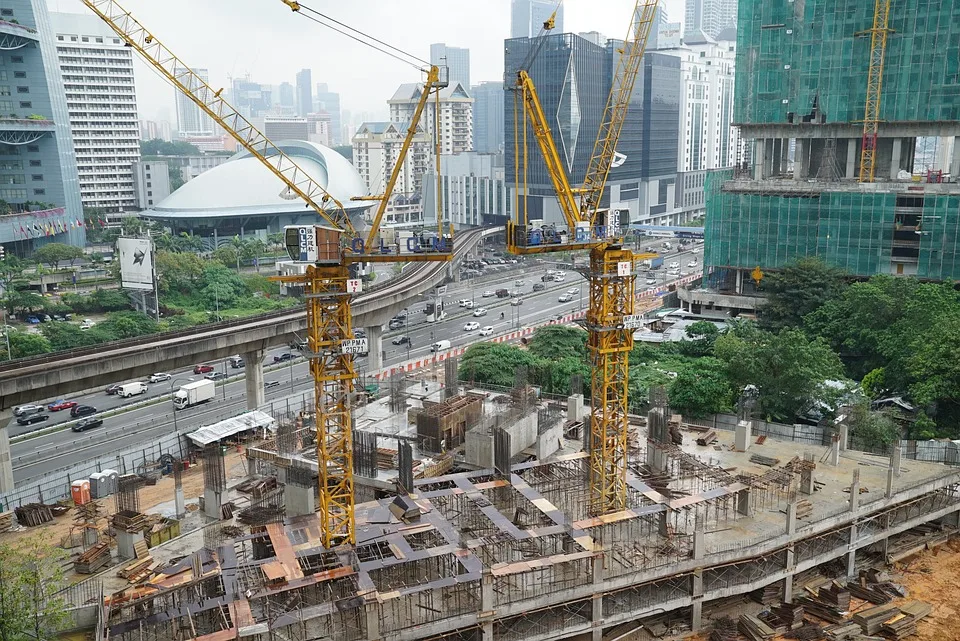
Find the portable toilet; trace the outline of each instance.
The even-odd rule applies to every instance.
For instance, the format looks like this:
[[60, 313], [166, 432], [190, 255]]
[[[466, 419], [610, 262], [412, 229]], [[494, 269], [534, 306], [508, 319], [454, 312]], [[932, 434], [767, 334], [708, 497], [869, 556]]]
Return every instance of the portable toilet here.
[[75, 505], [82, 505], [91, 502], [90, 484], [89, 480], [78, 480], [71, 483], [71, 495]]
[[107, 481], [105, 475], [101, 472], [97, 472], [90, 475], [89, 480], [89, 488], [91, 499], [97, 499], [105, 497], [109, 495], [105, 493]]
[[106, 479], [106, 494], [103, 496], [109, 496], [116, 493], [118, 490], [118, 485], [119, 473], [113, 469], [104, 469], [102, 473], [103, 473]]

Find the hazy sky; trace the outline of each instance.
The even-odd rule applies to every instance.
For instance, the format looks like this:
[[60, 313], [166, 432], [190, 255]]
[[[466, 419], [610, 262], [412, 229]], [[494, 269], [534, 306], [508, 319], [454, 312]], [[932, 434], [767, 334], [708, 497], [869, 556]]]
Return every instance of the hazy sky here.
[[[290, 11], [280, 0], [119, 0], [123, 6], [191, 67], [209, 69], [213, 87], [229, 86], [229, 78], [248, 75], [256, 82], [277, 85], [285, 81], [295, 84], [295, 73], [304, 68], [312, 69], [312, 83], [325, 82], [341, 95], [342, 109], [387, 113], [386, 102], [400, 83], [416, 81], [421, 77], [417, 70]], [[305, 0], [309, 7], [428, 61], [430, 43], [440, 42], [471, 49], [471, 82], [503, 79], [503, 40], [510, 35], [509, 0]], [[624, 38], [634, 0], [565, 0], [565, 32], [599, 31], [608, 37]], [[143, 63], [136, 66], [140, 118], [175, 122], [174, 89]], [[90, 11], [78, 0], [47, 0], [50, 10], [77, 13]], [[682, 21], [683, 0], [660, 0], [672, 21]]]

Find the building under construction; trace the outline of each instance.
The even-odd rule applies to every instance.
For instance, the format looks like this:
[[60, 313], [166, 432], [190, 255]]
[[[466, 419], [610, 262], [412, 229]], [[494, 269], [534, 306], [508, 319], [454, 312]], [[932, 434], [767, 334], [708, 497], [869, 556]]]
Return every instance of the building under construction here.
[[[955, 144], [960, 128], [960, 1], [910, 3], [906, 0], [808, 0], [804, 2], [741, 1], [739, 7], [735, 115], [742, 143], [741, 157], [735, 170], [716, 174], [707, 189], [705, 265], [714, 269], [712, 287], [729, 294], [751, 294], [750, 271], [775, 269], [798, 257], [816, 256], [855, 275], [900, 274], [935, 280], [960, 280], [960, 145]], [[708, 300], [708, 294], [683, 293], [694, 309], [714, 302], [730, 307], [753, 308], [755, 299]]]
[[[782, 601], [799, 605], [837, 589], [829, 577], [855, 576], [862, 567], [895, 559], [936, 537], [941, 541], [960, 526], [960, 468], [903, 458], [897, 448], [889, 458], [845, 450], [845, 427], [827, 446], [796, 443], [750, 432], [757, 423], [741, 421], [733, 431], [666, 420], [667, 410], [659, 407], [630, 431], [626, 509], [606, 515], [591, 514], [587, 453], [567, 451], [577, 441], [564, 439], [565, 449], [546, 458], [503, 466], [503, 436], [495, 443], [497, 465], [408, 481], [413, 490], [356, 505], [356, 544], [326, 549], [321, 543], [321, 515], [312, 512], [290, 517], [293, 495], [287, 498], [287, 518], [231, 529], [234, 537], [204, 538], [204, 548], [157, 570], [148, 580], [107, 596], [97, 613], [99, 639], [130, 641], [247, 639], [251, 641], [417, 639], [531, 641], [577, 637], [583, 639], [650, 638], [708, 627], [724, 611], [749, 611], [748, 594], [766, 604]], [[294, 431], [280, 429], [250, 460], [285, 468], [287, 488], [305, 488], [312, 476], [301, 463], [306, 423], [297, 421]], [[828, 617], [837, 608], [812, 603], [806, 607]], [[583, 401], [573, 396], [569, 411], [579, 412]], [[495, 430], [513, 432], [505, 421]], [[466, 432], [487, 427], [483, 420]]]

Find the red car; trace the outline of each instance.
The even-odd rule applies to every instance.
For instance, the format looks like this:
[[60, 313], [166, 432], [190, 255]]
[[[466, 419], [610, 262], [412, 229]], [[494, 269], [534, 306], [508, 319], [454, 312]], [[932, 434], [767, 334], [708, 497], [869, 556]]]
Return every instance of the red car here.
[[210, 365], [195, 365], [193, 372], [195, 374], [204, 374], [209, 373], [214, 371], [214, 367]]
[[59, 400], [48, 404], [47, 409], [50, 411], [58, 411], [70, 409], [78, 405], [78, 402], [63, 400]]

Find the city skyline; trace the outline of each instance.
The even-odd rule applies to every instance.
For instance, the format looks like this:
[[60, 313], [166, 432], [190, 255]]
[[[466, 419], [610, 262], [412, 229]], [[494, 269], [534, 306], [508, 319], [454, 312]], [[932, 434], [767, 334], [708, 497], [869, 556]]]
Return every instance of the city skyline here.
[[[377, 110], [399, 83], [423, 81], [417, 69], [295, 15], [278, 3], [277, 11], [266, 11], [252, 0], [212, 0], [199, 6], [186, 0], [170, 0], [161, 6], [144, 0], [127, 0], [122, 4], [190, 66], [209, 69], [212, 86], [230, 87], [233, 78], [249, 76], [252, 81], [268, 85], [295, 84], [295, 74], [306, 67], [313, 70], [313, 83], [325, 82], [342, 97], [342, 109], [356, 112]], [[360, 0], [337, 7], [331, 16], [377, 37], [424, 60], [429, 60], [430, 44], [440, 42], [471, 50], [471, 83], [503, 80], [503, 41], [510, 36], [510, 0], [493, 0], [483, 12], [449, 11], [450, 3], [442, 0], [413, 0], [403, 7], [383, 7], [374, 0]], [[573, 32], [598, 30], [608, 37], [624, 37], [633, 3], [624, 1], [597, 8], [587, 0], [564, 0], [565, 30]], [[136, 58], [137, 91], [141, 120], [175, 120], [174, 89]], [[239, 46], [231, 34], [266, 28], [272, 33], [258, 40], [271, 46]], [[89, 13], [79, 0], [48, 0], [50, 11]], [[674, 22], [683, 18], [684, 0], [661, 2]], [[210, 20], [224, 27], [213, 34], [207, 26]], [[329, 47], [329, 54], [318, 53], [317, 41]], [[196, 18], [186, 22], [177, 17], [188, 14]], [[349, 58], [350, 65], [330, 65]], [[371, 15], [378, 15], [378, 21], [371, 23]], [[461, 0], [464, 8], [475, 6]]]

